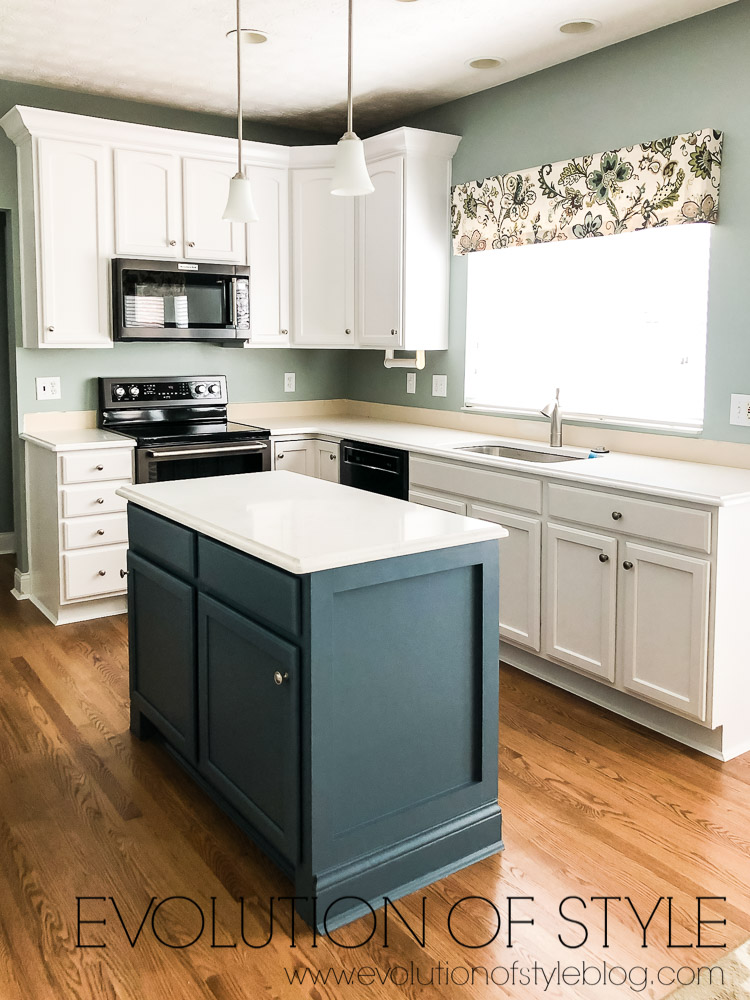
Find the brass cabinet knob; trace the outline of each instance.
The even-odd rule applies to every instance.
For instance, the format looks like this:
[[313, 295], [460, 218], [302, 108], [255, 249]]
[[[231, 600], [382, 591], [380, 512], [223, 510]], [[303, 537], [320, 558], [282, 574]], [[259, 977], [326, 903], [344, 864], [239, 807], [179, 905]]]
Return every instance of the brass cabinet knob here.
[[273, 677], [274, 683], [278, 686], [282, 685], [289, 676], [287, 672], [283, 674], [278, 670], [274, 672]]

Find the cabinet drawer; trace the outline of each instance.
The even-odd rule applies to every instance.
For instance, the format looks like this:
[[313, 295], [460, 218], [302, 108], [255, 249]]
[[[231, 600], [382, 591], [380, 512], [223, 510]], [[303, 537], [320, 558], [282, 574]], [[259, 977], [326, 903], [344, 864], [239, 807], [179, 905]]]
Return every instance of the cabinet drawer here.
[[429, 494], [414, 490], [410, 490], [408, 496], [409, 502], [451, 512], [462, 515], [466, 515], [467, 511], [467, 504], [463, 501], [447, 497], [442, 497]]
[[126, 513], [86, 518], [79, 518], [74, 521], [63, 521], [63, 548], [68, 549], [73, 549], [122, 543], [126, 543], [128, 538]]
[[127, 545], [121, 545], [116, 547], [98, 550], [63, 554], [63, 600], [73, 601], [126, 592], [126, 585], [120, 571], [126, 571]]
[[131, 503], [127, 513], [131, 550], [167, 570], [185, 578], [194, 578], [196, 574], [196, 533], [192, 530]]
[[70, 486], [62, 489], [62, 513], [64, 517], [73, 517], [101, 513], [110, 513], [124, 511], [126, 507], [126, 500], [116, 495], [116, 490], [130, 481], [124, 481], [88, 486]]
[[63, 484], [92, 482], [103, 480], [128, 479], [132, 478], [132, 450], [115, 448], [96, 451], [86, 451], [63, 454], [61, 461], [61, 480]]
[[300, 611], [300, 579], [250, 556], [203, 537], [199, 537], [198, 552], [200, 579], [209, 592], [254, 618], [297, 636], [301, 629]]
[[549, 488], [548, 505], [550, 516], [592, 525], [633, 535], [641, 536], [706, 552], [710, 552], [711, 512], [652, 501], [636, 499], [612, 493], [580, 489], [552, 484]]
[[410, 456], [410, 485], [421, 486], [512, 507], [540, 513], [542, 508], [542, 481], [481, 468], [474, 468], [418, 457]]

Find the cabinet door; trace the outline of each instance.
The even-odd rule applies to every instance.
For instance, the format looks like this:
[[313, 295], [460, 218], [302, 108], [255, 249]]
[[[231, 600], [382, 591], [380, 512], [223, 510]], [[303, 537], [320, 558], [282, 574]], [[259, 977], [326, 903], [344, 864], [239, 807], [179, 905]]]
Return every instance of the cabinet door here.
[[500, 540], [500, 603], [499, 632], [504, 639], [536, 651], [540, 649], [541, 597], [541, 522], [537, 519], [527, 517], [506, 511], [471, 503], [468, 508], [469, 516], [501, 524], [509, 531], [509, 537]]
[[544, 635], [544, 655], [570, 665], [604, 680], [613, 682], [615, 675], [615, 654], [617, 541], [608, 536], [548, 523], [546, 530]]
[[321, 441], [316, 443], [317, 471], [317, 477], [324, 480], [339, 483], [339, 447], [338, 443], [325, 442]]
[[178, 258], [183, 254], [180, 161], [178, 156], [167, 153], [127, 149], [114, 149], [115, 203], [115, 245], [117, 254], [121, 255]]
[[467, 506], [466, 502], [453, 498], [436, 495], [410, 489], [408, 496], [409, 502], [431, 507], [463, 515], [467, 514]]
[[354, 199], [330, 195], [332, 170], [327, 168], [294, 170], [292, 202], [293, 227], [292, 246], [293, 297], [293, 339], [296, 344], [315, 346], [337, 345], [354, 347], [355, 337], [354, 287], [355, 282]]
[[628, 542], [622, 548], [621, 581], [623, 598], [621, 658], [623, 687], [627, 690], [701, 721], [706, 718], [709, 590], [710, 566], [708, 561]]
[[135, 706], [147, 716], [186, 759], [193, 761], [197, 760], [196, 729], [195, 592], [193, 587], [130, 551], [128, 555], [128, 599], [130, 634], [131, 695]]
[[222, 795], [285, 857], [296, 861], [298, 846], [299, 748], [298, 649], [215, 600], [199, 596], [199, 685], [201, 712], [199, 768]]
[[403, 243], [403, 189], [404, 161], [402, 156], [393, 156], [370, 165], [369, 172], [375, 191], [359, 200], [359, 282], [358, 287], [359, 345], [368, 347], [397, 348], [403, 343], [402, 314]]
[[183, 159], [184, 239], [184, 257], [189, 258], [245, 264], [246, 256], [244, 228], [242, 224], [227, 222], [222, 218], [226, 205], [229, 189], [229, 181], [236, 172], [235, 161], [212, 160], [187, 157]]
[[315, 477], [316, 473], [316, 455], [314, 443], [310, 441], [288, 441], [274, 443], [274, 466], [276, 470], [284, 470]]
[[41, 310], [39, 340], [41, 347], [112, 347], [109, 295], [109, 271], [112, 248], [112, 174], [110, 150], [103, 146], [64, 140], [43, 138], [38, 140], [40, 236], [38, 270]]
[[285, 344], [289, 341], [290, 250], [289, 246], [288, 173], [285, 169], [264, 167], [248, 167], [247, 172], [251, 182], [254, 201], [259, 217], [258, 221], [247, 226], [247, 257], [251, 270], [250, 312], [251, 316], [251, 339], [252, 343]]

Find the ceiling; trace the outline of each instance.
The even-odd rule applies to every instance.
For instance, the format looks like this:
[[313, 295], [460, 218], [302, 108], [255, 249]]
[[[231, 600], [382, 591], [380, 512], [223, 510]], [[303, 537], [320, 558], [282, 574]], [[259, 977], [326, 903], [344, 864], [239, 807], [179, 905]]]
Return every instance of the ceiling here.
[[[724, 5], [736, 0], [378, 0], [354, 0], [356, 126], [362, 131], [399, 120], [409, 113], [494, 86], [634, 36]], [[235, 80], [234, 47], [224, 34], [234, 23], [234, 0], [38, 0], [0, 0], [0, 78], [226, 114], [233, 112]], [[243, 46], [247, 118], [343, 132], [346, 79], [346, 0], [243, 0], [243, 27], [259, 27], [270, 34], [267, 44]], [[557, 29], [563, 21], [594, 17], [602, 26], [589, 34], [565, 35]], [[507, 61], [499, 70], [466, 69], [465, 61], [479, 57], [499, 57]]]

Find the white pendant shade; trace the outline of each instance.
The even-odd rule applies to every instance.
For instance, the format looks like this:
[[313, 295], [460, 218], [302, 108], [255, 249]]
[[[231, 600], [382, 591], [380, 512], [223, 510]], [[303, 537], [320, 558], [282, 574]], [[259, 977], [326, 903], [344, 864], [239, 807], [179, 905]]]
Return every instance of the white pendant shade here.
[[237, 173], [230, 181], [228, 200], [223, 216], [225, 220], [241, 223], [254, 222], [258, 221], [259, 217], [253, 202], [250, 182], [243, 174]]
[[337, 143], [334, 174], [332, 180], [331, 194], [343, 196], [365, 195], [373, 192], [374, 188], [368, 173], [365, 160], [363, 142], [353, 133], [346, 133]]

